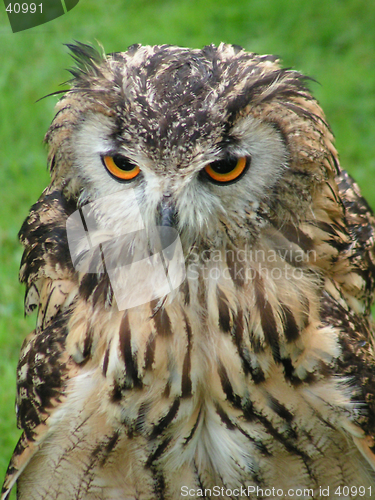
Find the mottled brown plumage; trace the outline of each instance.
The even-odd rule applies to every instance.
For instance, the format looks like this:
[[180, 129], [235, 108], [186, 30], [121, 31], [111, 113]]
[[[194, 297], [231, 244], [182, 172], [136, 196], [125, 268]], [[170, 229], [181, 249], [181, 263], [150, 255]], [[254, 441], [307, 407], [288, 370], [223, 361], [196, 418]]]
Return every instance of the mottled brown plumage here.
[[[351, 498], [368, 498], [375, 487], [375, 380], [374, 333], [370, 312], [374, 292], [375, 228], [374, 216], [352, 179], [340, 167], [332, 136], [321, 109], [306, 87], [307, 78], [295, 71], [281, 68], [275, 56], [259, 56], [230, 45], [193, 50], [169, 46], [131, 46], [127, 52], [104, 55], [83, 44], [69, 46], [76, 61], [70, 88], [57, 104], [57, 113], [47, 133], [51, 183], [31, 210], [19, 234], [25, 249], [19, 276], [26, 285], [25, 313], [38, 309], [37, 329], [25, 339], [18, 367], [17, 421], [24, 432], [13, 454], [3, 488], [3, 500], [17, 481], [19, 500], [53, 500], [178, 499], [185, 496], [212, 498], [274, 498], [267, 488], [282, 491], [283, 498], [322, 498], [321, 488], [329, 488], [329, 499], [341, 498], [338, 487], [357, 487]], [[126, 257], [132, 263], [144, 240], [134, 231], [132, 250], [120, 250], [112, 243], [136, 217], [139, 206], [150, 247], [156, 248], [166, 236], [154, 239], [153, 226], [171, 227], [178, 231], [186, 267], [186, 279], [174, 290], [121, 311], [119, 306], [110, 266]], [[95, 249], [82, 246], [77, 261], [72, 262], [66, 228], [68, 217], [87, 206], [96, 223], [87, 230]], [[123, 173], [135, 172], [131, 181], [119, 182]], [[141, 293], [141, 275], [139, 288], [130, 289], [130, 297]], [[171, 269], [173, 251], [163, 263]], [[108, 158], [122, 168], [109, 169]]]

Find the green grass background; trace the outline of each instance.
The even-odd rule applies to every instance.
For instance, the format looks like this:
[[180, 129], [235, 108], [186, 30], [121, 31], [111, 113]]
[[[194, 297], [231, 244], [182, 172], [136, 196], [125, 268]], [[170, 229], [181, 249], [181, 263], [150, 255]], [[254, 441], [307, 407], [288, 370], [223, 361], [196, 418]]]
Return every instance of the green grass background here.
[[17, 240], [17, 233], [29, 209], [47, 184], [46, 153], [42, 141], [52, 117], [56, 96], [35, 103], [37, 99], [58, 89], [59, 84], [69, 78], [65, 69], [72, 63], [63, 44], [77, 40], [85, 42], [100, 41], [108, 52], [125, 50], [132, 43], [153, 44], [167, 43], [195, 47], [222, 41], [239, 44], [252, 51], [280, 55], [286, 66], [295, 68], [315, 78], [320, 84], [312, 84], [313, 92], [321, 103], [336, 136], [342, 164], [357, 180], [370, 203], [375, 207], [375, 28], [375, 2], [367, 0], [124, 0], [101, 1], [95, 0], [81, 0], [75, 8], [65, 15], [44, 25], [14, 35], [11, 31], [3, 3], [0, 4], [0, 301], [0, 473], [2, 477], [19, 434], [15, 424], [14, 408], [16, 364], [22, 339], [33, 328], [35, 317], [23, 319], [23, 290], [16, 279], [22, 251]]

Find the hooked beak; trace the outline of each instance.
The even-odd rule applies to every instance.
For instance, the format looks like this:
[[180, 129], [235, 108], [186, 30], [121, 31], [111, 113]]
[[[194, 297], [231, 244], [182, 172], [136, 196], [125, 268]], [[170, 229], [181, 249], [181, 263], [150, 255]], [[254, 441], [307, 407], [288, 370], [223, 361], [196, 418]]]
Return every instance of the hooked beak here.
[[175, 247], [175, 243], [178, 237], [178, 233], [176, 228], [178, 220], [177, 217], [177, 212], [175, 204], [170, 194], [163, 195], [163, 197], [157, 208], [157, 215], [156, 219], [160, 241], [165, 255], [170, 261], [173, 257]]
[[176, 227], [177, 221], [177, 214], [175, 204], [170, 194], [165, 194], [162, 199], [158, 206], [158, 210], [157, 223], [158, 226], [167, 227]]

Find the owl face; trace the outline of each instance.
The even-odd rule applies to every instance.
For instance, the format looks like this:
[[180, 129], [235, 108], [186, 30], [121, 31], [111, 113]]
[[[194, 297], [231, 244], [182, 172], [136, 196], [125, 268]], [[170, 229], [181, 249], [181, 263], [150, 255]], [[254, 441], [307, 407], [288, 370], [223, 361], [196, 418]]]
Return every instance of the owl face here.
[[[224, 228], [230, 220], [237, 219], [240, 228], [246, 226], [250, 215], [255, 216], [260, 202], [269, 199], [274, 185], [287, 167], [287, 151], [278, 131], [271, 126], [249, 116], [241, 118], [229, 131], [230, 138], [224, 143], [218, 143], [206, 138], [198, 138], [189, 151], [174, 154], [173, 148], [168, 158], [157, 159], [148, 154], [147, 148], [140, 148], [135, 135], [128, 144], [122, 143], [122, 136], [116, 135], [111, 119], [100, 114], [91, 114], [80, 127], [72, 141], [74, 156], [73, 170], [82, 180], [81, 200], [96, 201], [103, 227], [112, 228], [115, 233], [121, 231], [124, 225], [136, 220], [140, 206], [145, 227], [160, 225], [168, 216], [165, 211], [173, 211], [169, 214], [187, 246], [202, 239], [212, 240], [219, 235], [225, 236]], [[123, 179], [128, 170], [131, 178]]]
[[[95, 201], [96, 217], [100, 230], [121, 233], [126, 226], [137, 230], [137, 214], [141, 211], [144, 227], [150, 228], [160, 225], [173, 226], [178, 230], [186, 254], [194, 246], [225, 248], [229, 243], [252, 242], [257, 233], [278, 210], [281, 192], [288, 192], [290, 208], [303, 204], [304, 198], [309, 199], [309, 184], [312, 174], [317, 178], [323, 172], [311, 172], [311, 162], [315, 165], [318, 147], [323, 160], [327, 153], [319, 142], [324, 121], [317, 114], [320, 109], [304, 88], [304, 78], [296, 72], [281, 70], [273, 57], [250, 54], [235, 47], [222, 44], [218, 47], [208, 47], [200, 51], [167, 46], [153, 47], [134, 46], [124, 53], [102, 56], [83, 45], [72, 48], [80, 68], [73, 70], [72, 88], [60, 102], [57, 115], [47, 135], [54, 170], [64, 179], [66, 193], [77, 200], [78, 205]], [[311, 144], [306, 145], [304, 158], [296, 157], [300, 132], [304, 127], [312, 132]], [[295, 192], [289, 188], [293, 174], [297, 178]], [[284, 221], [289, 208], [283, 197]], [[64, 116], [69, 111], [69, 123], [64, 122]], [[61, 133], [61, 123], [66, 131], [65, 137]], [[55, 160], [64, 157], [64, 163]]]

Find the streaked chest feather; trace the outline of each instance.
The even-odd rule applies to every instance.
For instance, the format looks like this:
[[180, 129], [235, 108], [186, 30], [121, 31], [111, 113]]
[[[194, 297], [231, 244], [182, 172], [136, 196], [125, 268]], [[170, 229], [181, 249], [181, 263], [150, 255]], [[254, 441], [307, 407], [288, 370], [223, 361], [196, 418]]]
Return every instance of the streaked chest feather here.
[[[131, 498], [180, 498], [183, 486], [191, 488], [278, 486], [285, 489], [299, 487], [317, 490], [320, 485], [339, 486], [352, 478], [356, 485], [371, 484], [364, 461], [344, 437], [350, 418], [357, 410], [351, 405], [347, 381], [330, 375], [334, 361], [340, 352], [336, 329], [320, 324], [316, 299], [317, 283], [304, 271], [297, 280], [280, 278], [277, 283], [261, 270], [261, 264], [251, 265], [251, 279], [245, 279], [239, 287], [233, 279], [224, 279], [226, 266], [207, 264], [220, 271], [216, 278], [188, 279], [168, 303], [156, 302], [121, 312], [111, 310], [89, 316], [87, 302], [79, 302], [71, 318], [67, 345], [74, 359], [84, 364], [82, 374], [71, 380], [66, 390], [66, 401], [49, 420], [50, 431], [41, 452], [29, 467], [53, 467], [61, 478], [79, 468], [72, 491], [82, 488], [83, 498], [122, 498], [125, 490]], [[81, 361], [85, 350], [93, 353], [88, 360]], [[347, 456], [356, 454], [355, 465], [349, 464]]]

